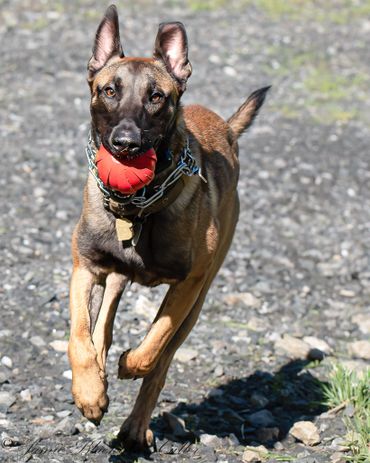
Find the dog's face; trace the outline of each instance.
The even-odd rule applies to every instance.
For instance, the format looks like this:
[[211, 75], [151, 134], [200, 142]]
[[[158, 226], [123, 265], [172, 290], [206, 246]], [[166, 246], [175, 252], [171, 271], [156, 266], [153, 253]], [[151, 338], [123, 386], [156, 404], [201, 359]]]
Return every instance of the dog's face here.
[[91, 114], [94, 128], [104, 146], [116, 156], [137, 156], [153, 147], [157, 147], [160, 142], [171, 130], [175, 123], [180, 98], [185, 89], [186, 82], [191, 73], [191, 66], [188, 60], [187, 49], [187, 40], [185, 30], [181, 23], [166, 23], [160, 25], [156, 40], [153, 58], [125, 58], [120, 41], [117, 11], [113, 5], [107, 11], [97, 31], [93, 53], [88, 65], [88, 79], [91, 90]]

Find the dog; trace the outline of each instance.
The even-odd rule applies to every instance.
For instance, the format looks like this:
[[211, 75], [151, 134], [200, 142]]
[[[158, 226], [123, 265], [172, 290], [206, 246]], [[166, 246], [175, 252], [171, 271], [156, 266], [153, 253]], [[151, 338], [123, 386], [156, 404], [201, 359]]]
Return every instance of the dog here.
[[[209, 288], [229, 249], [238, 219], [239, 207], [237, 188], [239, 169], [237, 139], [252, 123], [265, 99], [269, 86], [254, 92], [227, 122], [208, 109], [198, 105], [182, 107], [180, 100], [192, 71], [188, 56], [187, 36], [182, 22], [160, 23], [152, 58], [125, 57], [121, 46], [117, 9], [112, 4], [107, 10], [97, 30], [92, 56], [88, 64], [88, 82], [91, 92], [91, 137], [87, 149], [90, 173], [84, 192], [83, 210], [72, 236], [73, 269], [70, 287], [70, 304], [71, 326], [68, 353], [72, 370], [72, 392], [76, 406], [87, 419], [98, 425], [108, 408], [107, 383], [105, 371], [106, 359], [112, 340], [112, 330], [117, 306], [128, 281], [148, 286], [168, 284], [169, 289], [149, 330], [139, 346], [123, 353], [119, 360], [118, 377], [122, 379], [144, 378], [132, 411], [121, 427], [118, 437], [125, 447], [147, 448], [153, 444], [153, 434], [149, 428], [150, 420], [172, 359], [177, 349], [184, 341], [196, 322]], [[157, 160], [153, 180], [138, 193], [123, 195], [103, 184], [97, 173], [95, 159], [97, 150], [102, 146], [115, 158], [136, 160], [150, 149], [155, 150]]]

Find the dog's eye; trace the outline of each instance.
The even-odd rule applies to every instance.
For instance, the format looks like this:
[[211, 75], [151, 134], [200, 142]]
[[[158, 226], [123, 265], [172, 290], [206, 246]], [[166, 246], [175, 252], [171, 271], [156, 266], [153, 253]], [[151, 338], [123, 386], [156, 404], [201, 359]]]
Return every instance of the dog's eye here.
[[111, 87], [109, 86], [104, 88], [104, 92], [107, 97], [112, 98], [116, 95], [116, 93], [114, 89]]
[[150, 102], [154, 104], [157, 104], [161, 102], [163, 98], [164, 97], [162, 93], [158, 92], [154, 92], [150, 97]]

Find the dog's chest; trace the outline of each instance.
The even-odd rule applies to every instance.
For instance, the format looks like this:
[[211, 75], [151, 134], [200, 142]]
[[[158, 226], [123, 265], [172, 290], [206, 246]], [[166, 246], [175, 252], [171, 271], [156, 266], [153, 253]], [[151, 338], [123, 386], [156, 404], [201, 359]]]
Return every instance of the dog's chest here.
[[80, 235], [79, 246], [82, 253], [97, 266], [104, 270], [109, 271], [113, 270], [126, 275], [133, 281], [149, 286], [153, 286], [164, 283], [169, 284], [184, 280], [190, 271], [192, 264], [191, 244], [188, 239], [182, 238], [174, 227], [170, 228], [168, 223], [159, 221], [149, 220], [143, 226], [139, 240], [136, 246], [129, 246], [125, 243], [118, 241], [115, 229], [106, 230], [103, 234], [96, 235], [93, 229], [85, 229]]

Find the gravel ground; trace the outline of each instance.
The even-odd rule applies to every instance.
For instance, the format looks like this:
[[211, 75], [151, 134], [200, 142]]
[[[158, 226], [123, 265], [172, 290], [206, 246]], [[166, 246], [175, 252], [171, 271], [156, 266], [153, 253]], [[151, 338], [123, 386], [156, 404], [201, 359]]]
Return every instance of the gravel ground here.
[[[316, 380], [325, 379], [329, 361], [335, 359], [359, 371], [369, 362], [369, 277], [370, 177], [368, 147], [370, 142], [368, 37], [370, 28], [368, 0], [350, 3], [340, 0], [295, 3], [254, 0], [200, 2], [196, 1], [119, 1], [122, 40], [127, 54], [144, 56], [151, 50], [159, 21], [180, 19], [187, 27], [193, 71], [184, 102], [199, 102], [228, 118], [250, 92], [269, 83], [274, 86], [254, 127], [241, 140], [241, 215], [233, 246], [209, 294], [200, 320], [174, 361], [152, 422], [157, 438], [157, 451], [150, 456], [151, 461], [240, 462], [246, 445], [262, 445], [272, 452], [267, 458], [270, 462], [285, 454], [298, 462], [339, 462], [340, 439], [344, 432], [341, 416], [326, 414]], [[146, 289], [133, 284], [126, 292], [115, 323], [115, 337], [109, 359], [111, 408], [99, 428], [87, 422], [73, 406], [70, 391], [70, 372], [65, 350], [68, 337], [68, 283], [71, 269], [70, 237], [81, 208], [82, 188], [88, 172], [84, 153], [89, 121], [89, 94], [84, 75], [95, 31], [105, 7], [100, 1], [82, 0], [72, 2], [32, 0], [0, 0], [1, 83], [0, 88], [0, 132], [2, 141], [1, 210], [0, 240], [2, 273], [0, 343], [0, 428], [4, 448], [0, 450], [0, 461], [93, 462], [146, 461], [147, 455], [118, 454], [106, 445], [131, 408], [140, 382], [119, 382], [115, 375], [120, 352], [140, 342], [166, 288]], [[320, 438], [316, 446], [304, 445], [288, 432], [299, 421], [314, 421]], [[310, 361], [322, 358], [324, 352], [328, 357], [319, 365]]]

